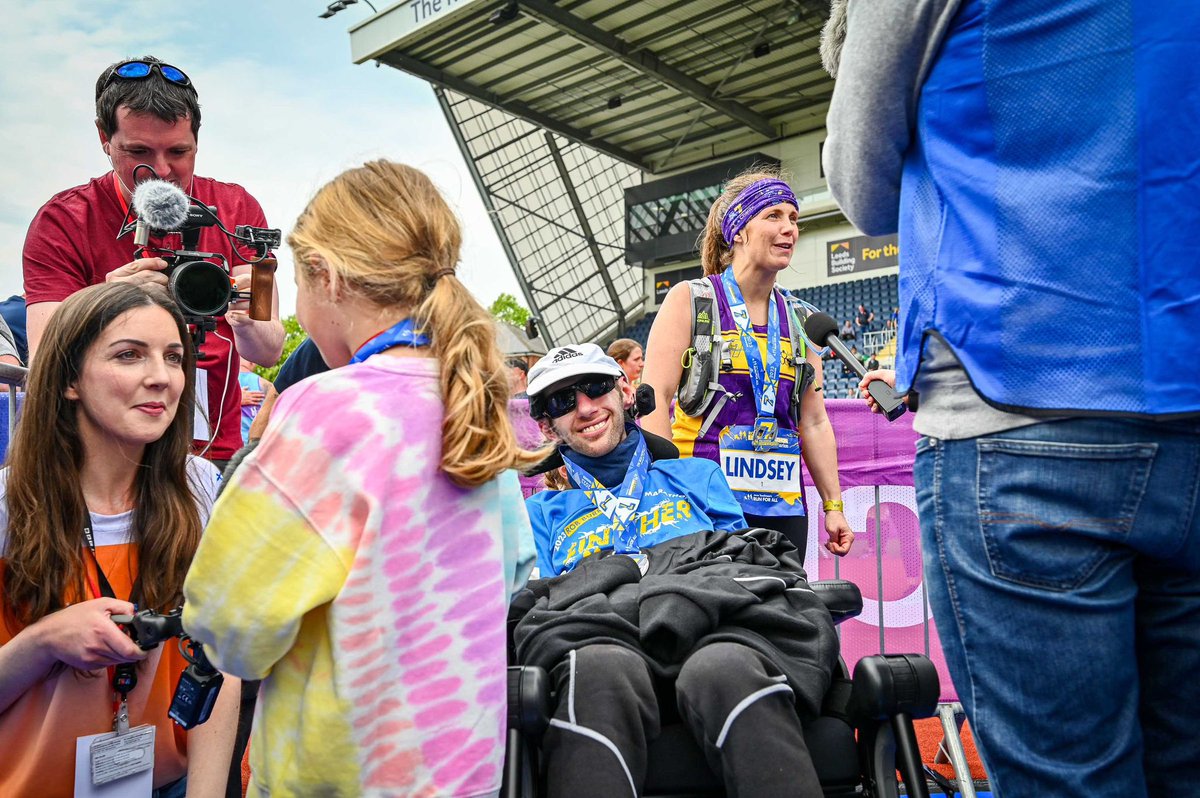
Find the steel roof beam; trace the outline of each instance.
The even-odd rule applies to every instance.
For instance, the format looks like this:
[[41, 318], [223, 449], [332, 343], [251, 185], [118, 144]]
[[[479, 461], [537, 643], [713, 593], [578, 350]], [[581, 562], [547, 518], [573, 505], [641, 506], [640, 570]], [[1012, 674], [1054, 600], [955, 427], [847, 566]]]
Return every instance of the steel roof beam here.
[[496, 108], [501, 109], [541, 127], [616, 158], [644, 171], [650, 171], [644, 160], [632, 151], [610, 145], [605, 141], [539, 112], [519, 101], [508, 99], [396, 51], [392, 50], [378, 56], [379, 61]]
[[583, 209], [567, 167], [551, 132], [547, 131], [545, 135], [547, 145], [553, 157], [580, 225], [580, 229], [589, 246], [590, 251], [608, 294], [617, 319], [618, 329], [623, 331], [625, 318], [623, 305], [615, 285], [608, 271], [608, 265], [601, 253], [587, 216]]
[[544, 0], [520, 0], [519, 7], [522, 11], [558, 29], [564, 33], [621, 61], [635, 70], [652, 78], [770, 139], [775, 139], [777, 131], [768, 118], [737, 102], [716, 97], [713, 91], [699, 81], [663, 62], [651, 50], [635, 48], [620, 38]]
[[[443, 88], [434, 86], [434, 93], [458, 146], [494, 227], [498, 239], [521, 289], [535, 316], [541, 318], [542, 312], [534, 296], [532, 288], [520, 267], [520, 261], [515, 252], [491, 200], [492, 194], [479, 173], [478, 165], [472, 157], [468, 145], [464, 139], [451, 103], [447, 97]], [[546, 329], [547, 341], [552, 347], [555, 343]]]

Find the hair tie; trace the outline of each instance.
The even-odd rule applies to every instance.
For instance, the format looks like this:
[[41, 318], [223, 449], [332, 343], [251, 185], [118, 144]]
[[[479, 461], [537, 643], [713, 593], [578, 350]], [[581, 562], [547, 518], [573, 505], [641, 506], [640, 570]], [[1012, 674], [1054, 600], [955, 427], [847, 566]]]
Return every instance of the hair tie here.
[[446, 268], [436, 272], [433, 276], [433, 282], [435, 283], [441, 278], [445, 276], [452, 276], [456, 273], [454, 268]]

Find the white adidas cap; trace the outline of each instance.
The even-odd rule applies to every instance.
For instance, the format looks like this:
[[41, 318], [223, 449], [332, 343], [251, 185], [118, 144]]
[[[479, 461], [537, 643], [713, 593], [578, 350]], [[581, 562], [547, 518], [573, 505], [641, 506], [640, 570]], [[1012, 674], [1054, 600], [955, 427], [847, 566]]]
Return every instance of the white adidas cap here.
[[529, 372], [526, 392], [531, 397], [536, 396], [555, 384], [574, 377], [597, 374], [617, 377], [624, 376], [624, 372], [614, 359], [609, 357], [597, 344], [588, 343], [559, 347], [550, 351], [535, 363]]

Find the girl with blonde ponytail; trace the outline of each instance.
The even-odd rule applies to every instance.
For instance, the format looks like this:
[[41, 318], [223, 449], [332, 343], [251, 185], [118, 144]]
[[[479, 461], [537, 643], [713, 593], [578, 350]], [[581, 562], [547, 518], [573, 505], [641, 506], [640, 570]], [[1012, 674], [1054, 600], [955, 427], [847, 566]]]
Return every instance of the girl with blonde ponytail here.
[[376, 160], [338, 176], [314, 195], [289, 237], [297, 268], [297, 316], [332, 370], [309, 378], [281, 395], [260, 446], [233, 476], [214, 512], [185, 586], [187, 629], [208, 644], [223, 670], [264, 679], [251, 753], [253, 779], [273, 794], [483, 795], [499, 790], [506, 697], [505, 615], [508, 598], [532, 565], [532, 542], [514, 468], [538, 462], [542, 456], [519, 449], [507, 415], [508, 383], [491, 318], [454, 275], [462, 239], [457, 219], [427, 176], [412, 167]]

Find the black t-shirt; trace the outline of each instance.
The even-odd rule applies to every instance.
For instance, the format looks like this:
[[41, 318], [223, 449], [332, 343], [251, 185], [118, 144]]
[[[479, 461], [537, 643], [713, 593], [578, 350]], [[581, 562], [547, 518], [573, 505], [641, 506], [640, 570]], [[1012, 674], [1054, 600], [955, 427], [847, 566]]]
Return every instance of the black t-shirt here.
[[305, 339], [292, 353], [280, 369], [273, 384], [278, 393], [282, 393], [285, 389], [310, 376], [330, 370], [312, 339]]

